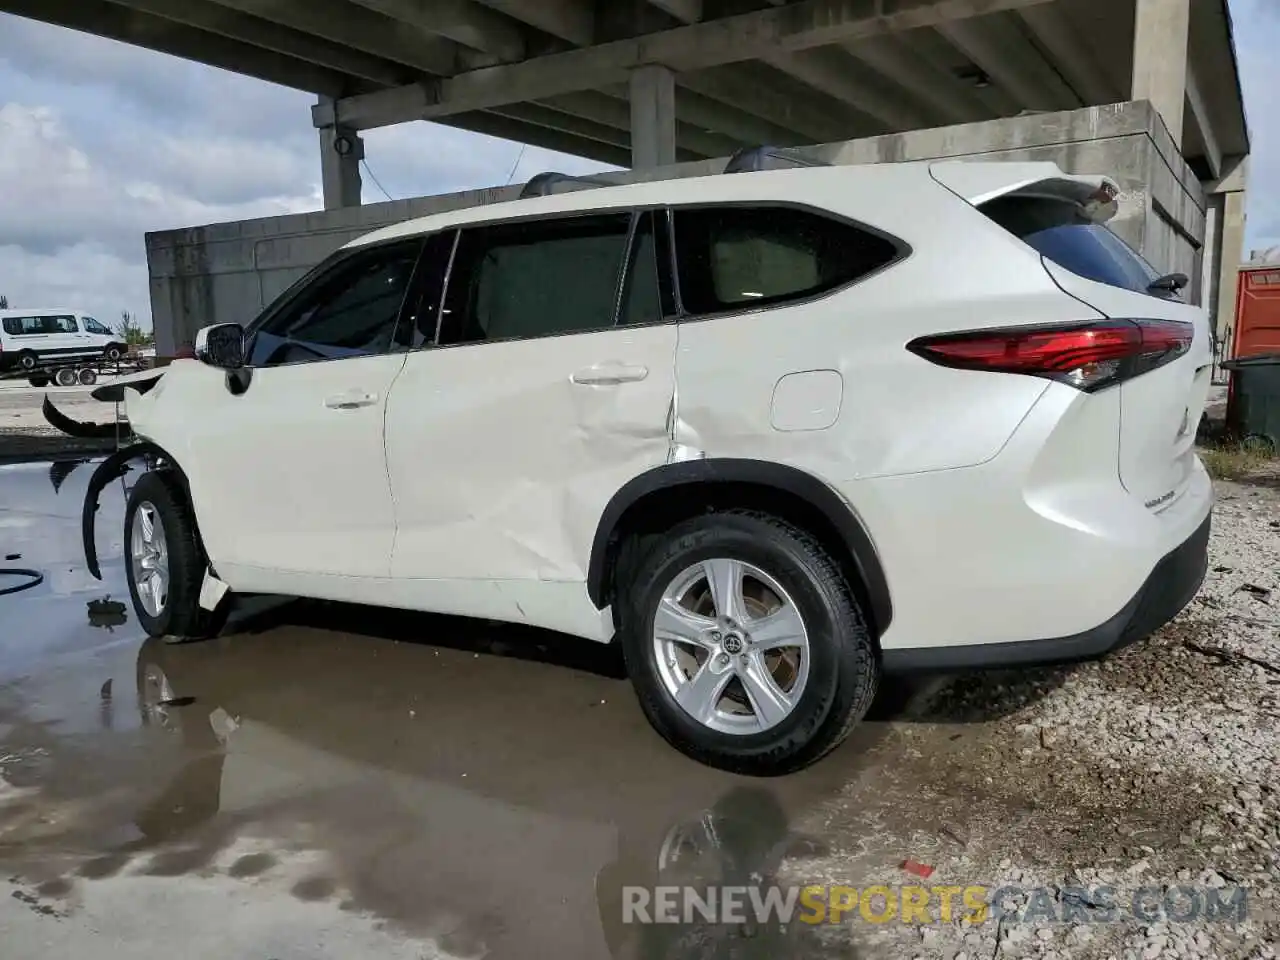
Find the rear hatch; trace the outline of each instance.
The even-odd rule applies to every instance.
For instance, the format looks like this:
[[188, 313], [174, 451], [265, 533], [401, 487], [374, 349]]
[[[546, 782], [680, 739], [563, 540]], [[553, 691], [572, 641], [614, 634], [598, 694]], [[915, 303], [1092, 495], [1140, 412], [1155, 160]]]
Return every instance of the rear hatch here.
[[[1106, 178], [1066, 176], [1052, 164], [948, 163], [933, 164], [934, 178], [966, 198], [991, 219], [1039, 252], [1044, 266], [1062, 290], [1110, 319], [1172, 321], [1193, 326], [1194, 339], [1186, 353], [1118, 384], [1121, 400], [1118, 474], [1124, 487], [1153, 511], [1162, 511], [1176, 501], [1189, 483], [1195, 465], [1194, 442], [1210, 386], [1212, 349], [1207, 312], [1183, 301], [1187, 277], [1164, 277], [1104, 224], [1117, 212], [1118, 188]], [[1013, 168], [1001, 177], [999, 167]]]

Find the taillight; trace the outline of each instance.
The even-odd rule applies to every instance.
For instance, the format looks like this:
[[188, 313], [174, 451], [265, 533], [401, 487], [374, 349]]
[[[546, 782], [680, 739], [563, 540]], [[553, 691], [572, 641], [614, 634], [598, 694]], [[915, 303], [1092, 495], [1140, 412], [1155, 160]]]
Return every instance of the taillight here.
[[990, 329], [919, 338], [906, 345], [910, 351], [936, 364], [960, 369], [1023, 374], [1053, 379], [1089, 393], [1152, 370], [1186, 354], [1194, 340], [1194, 325], [1188, 322], [1126, 318], [1068, 325]]

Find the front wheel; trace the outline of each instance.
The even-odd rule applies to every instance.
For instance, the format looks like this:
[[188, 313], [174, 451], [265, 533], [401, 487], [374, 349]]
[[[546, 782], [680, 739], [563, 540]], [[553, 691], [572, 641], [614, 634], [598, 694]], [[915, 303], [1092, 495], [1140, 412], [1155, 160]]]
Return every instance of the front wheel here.
[[198, 538], [193, 513], [184, 492], [172, 475], [160, 470], [142, 475], [131, 492], [125, 515], [126, 568], [128, 584], [136, 616], [148, 635], [174, 642], [206, 638], [216, 635], [225, 621], [228, 602], [225, 598], [216, 611], [203, 610], [198, 602], [207, 562]]
[[109, 344], [104, 351], [105, 359], [112, 362], [118, 361], [124, 355], [126, 348], [119, 344]]
[[708, 765], [746, 774], [775, 776], [810, 765], [843, 741], [872, 705], [880, 668], [867, 623], [838, 565], [812, 536], [799, 528], [767, 514], [737, 511], [704, 515], [685, 522], [666, 533], [627, 576], [620, 629], [624, 654], [643, 709], [654, 728], [677, 749]]

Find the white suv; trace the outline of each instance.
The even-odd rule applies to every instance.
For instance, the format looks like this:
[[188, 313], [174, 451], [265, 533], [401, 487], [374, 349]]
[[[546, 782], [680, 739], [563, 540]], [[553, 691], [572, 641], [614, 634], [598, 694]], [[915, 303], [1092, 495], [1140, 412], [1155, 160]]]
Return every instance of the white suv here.
[[796, 769], [832, 750], [868, 709], [881, 672], [1053, 662], [1098, 656], [1158, 628], [1189, 602], [1204, 574], [1213, 489], [1192, 445], [1209, 384], [1210, 340], [1205, 314], [1176, 298], [1185, 276], [1161, 276], [1100, 223], [1116, 210], [1116, 186], [1105, 178], [1065, 176], [1054, 164], [945, 162], [771, 170], [571, 191], [431, 216], [366, 235], [331, 257], [249, 324], [206, 327], [191, 359], [135, 380], [127, 415], [142, 440], [99, 468], [86, 509], [89, 557], [96, 492], [129, 456], [146, 455], [151, 469], [134, 485], [125, 515], [128, 576], [137, 615], [150, 634], [192, 639], [216, 630], [227, 590], [306, 596], [531, 624], [621, 646], [643, 710], [659, 733], [693, 758], [740, 772], [770, 774]]

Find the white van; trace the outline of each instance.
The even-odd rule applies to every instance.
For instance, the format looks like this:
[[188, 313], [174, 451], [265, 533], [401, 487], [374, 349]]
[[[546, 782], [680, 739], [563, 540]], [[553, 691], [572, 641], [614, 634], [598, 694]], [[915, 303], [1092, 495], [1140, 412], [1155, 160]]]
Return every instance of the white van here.
[[119, 359], [128, 349], [122, 339], [102, 323], [80, 311], [67, 309], [0, 310], [0, 371], [14, 369], [28, 371], [63, 360], [74, 361], [100, 357], [111, 360]]

